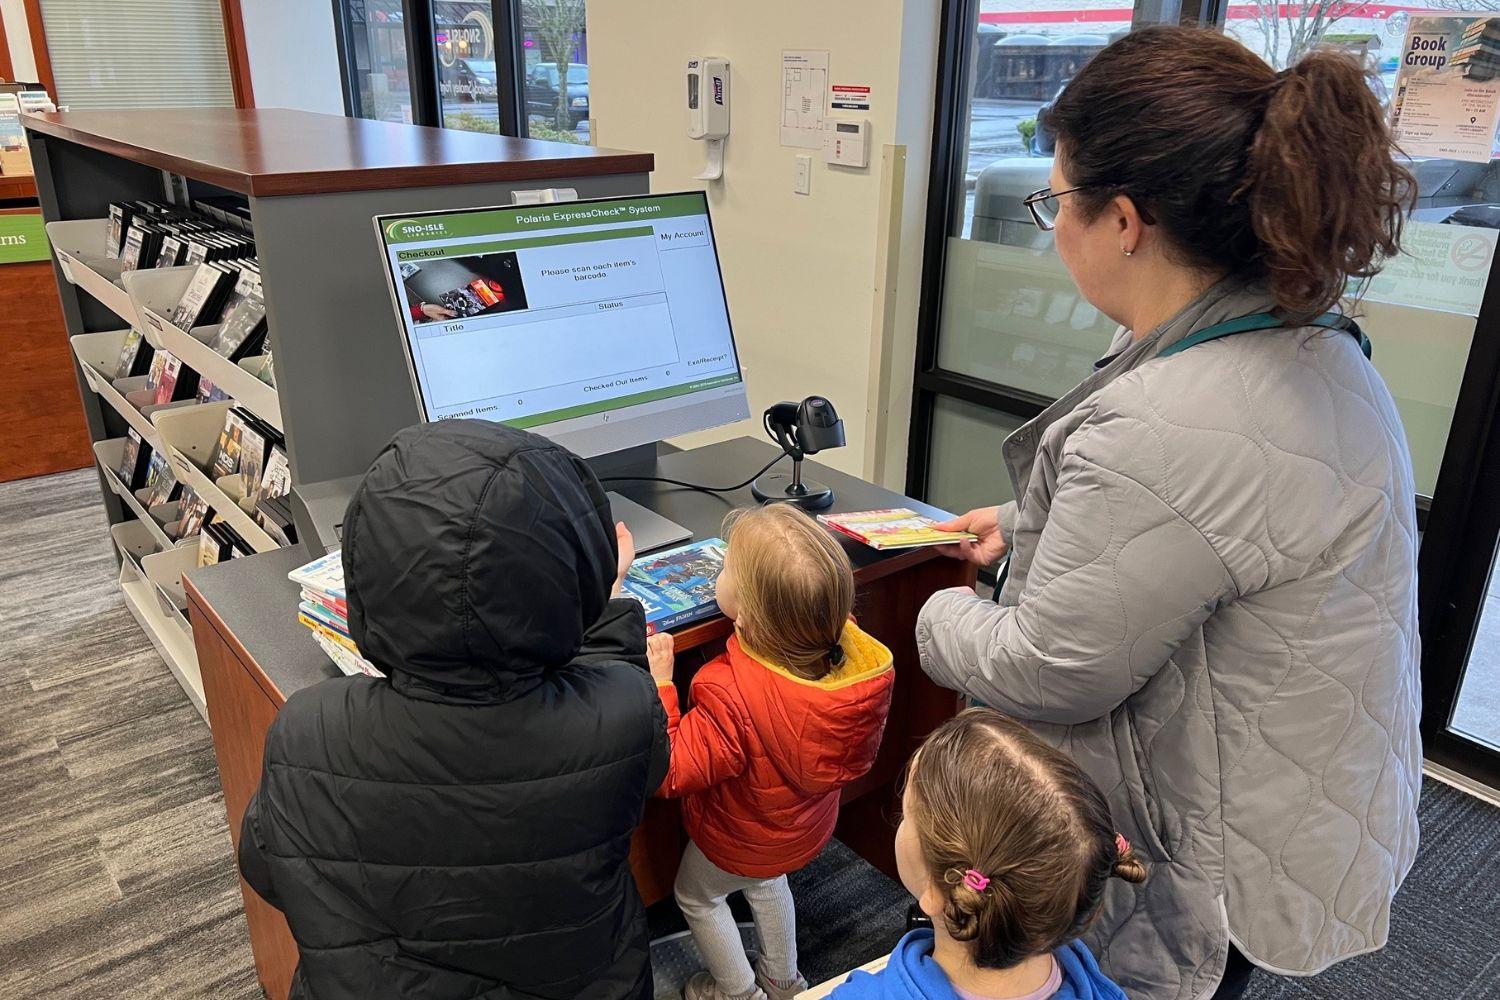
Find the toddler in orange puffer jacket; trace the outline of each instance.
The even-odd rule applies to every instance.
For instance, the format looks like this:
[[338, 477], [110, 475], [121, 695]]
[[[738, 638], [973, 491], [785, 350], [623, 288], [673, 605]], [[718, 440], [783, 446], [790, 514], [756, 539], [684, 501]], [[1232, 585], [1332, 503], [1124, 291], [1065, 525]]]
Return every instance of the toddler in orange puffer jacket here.
[[[673, 650], [671, 635], [654, 635], [647, 644], [651, 668], [668, 715], [672, 761], [659, 795], [682, 798], [683, 821], [691, 838], [674, 892], [707, 967], [687, 983], [686, 1000], [784, 1000], [807, 988], [797, 968], [793, 904], [786, 875], [810, 862], [834, 834], [841, 787], [867, 773], [875, 761], [889, 709], [894, 678], [890, 651], [851, 621], [854, 586], [851, 564], [840, 544], [807, 515], [791, 505], [774, 505], [733, 513], [724, 526], [728, 548], [716, 589], [720, 608], [736, 625], [724, 654], [701, 668], [691, 683], [689, 712], [682, 713], [672, 680]], [[742, 890], [752, 909], [763, 951], [754, 962], [745, 952], [726, 897]]]

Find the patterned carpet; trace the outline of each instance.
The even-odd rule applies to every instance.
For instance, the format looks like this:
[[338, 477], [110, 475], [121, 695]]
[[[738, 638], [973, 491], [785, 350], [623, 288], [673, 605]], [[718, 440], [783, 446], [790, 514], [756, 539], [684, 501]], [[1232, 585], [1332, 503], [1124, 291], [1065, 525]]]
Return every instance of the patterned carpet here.
[[[110, 1000], [121, 997], [170, 1000], [238, 1000], [261, 997], [253, 972], [209, 733], [122, 603], [94, 474], [86, 472], [0, 485], [0, 1000]], [[1428, 781], [1421, 809], [1423, 842], [1416, 867], [1396, 903], [1391, 944], [1382, 952], [1342, 964], [1311, 980], [1283, 980], [1258, 973], [1249, 995], [1256, 1000], [1345, 1000], [1349, 998], [1477, 1000], [1500, 997], [1500, 812], [1448, 787]], [[887, 952], [902, 932], [907, 896], [836, 842], [794, 879], [803, 970], [812, 983], [827, 979]], [[681, 929], [680, 917], [667, 906], [652, 911], [653, 937]]]
[[0, 485], [0, 999], [9, 1000], [140, 997], [246, 999], [262, 996], [255, 980], [209, 732], [128, 611], [115, 581], [116, 567], [93, 473], [84, 472]]

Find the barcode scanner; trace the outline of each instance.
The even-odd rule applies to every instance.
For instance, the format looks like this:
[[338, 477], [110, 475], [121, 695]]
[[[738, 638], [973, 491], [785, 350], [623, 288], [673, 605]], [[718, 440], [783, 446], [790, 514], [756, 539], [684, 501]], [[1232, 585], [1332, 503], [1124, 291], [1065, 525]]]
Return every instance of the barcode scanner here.
[[773, 405], [764, 412], [763, 424], [768, 434], [793, 461], [792, 473], [774, 473], [763, 475], [751, 485], [752, 495], [761, 503], [782, 502], [795, 504], [809, 510], [821, 510], [833, 505], [834, 493], [831, 488], [814, 481], [805, 481], [802, 476], [802, 462], [806, 456], [845, 445], [844, 426], [831, 402], [820, 396], [810, 396], [798, 403], [784, 401]]

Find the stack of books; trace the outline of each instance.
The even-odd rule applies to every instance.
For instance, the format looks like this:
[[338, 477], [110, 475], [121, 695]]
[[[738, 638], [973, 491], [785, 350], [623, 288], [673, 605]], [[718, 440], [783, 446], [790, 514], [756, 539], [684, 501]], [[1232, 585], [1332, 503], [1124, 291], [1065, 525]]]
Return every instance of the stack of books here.
[[348, 609], [340, 550], [333, 550], [326, 555], [289, 573], [289, 578], [300, 585], [299, 621], [311, 630], [314, 639], [340, 670], [347, 675], [365, 674], [381, 678], [384, 674], [363, 658], [349, 633], [347, 617]]

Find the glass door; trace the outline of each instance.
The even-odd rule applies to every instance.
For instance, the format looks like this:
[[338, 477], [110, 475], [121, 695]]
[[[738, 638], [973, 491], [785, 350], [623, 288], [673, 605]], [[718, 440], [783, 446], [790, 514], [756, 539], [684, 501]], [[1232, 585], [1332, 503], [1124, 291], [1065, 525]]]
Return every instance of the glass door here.
[[513, 8], [506, 0], [431, 0], [432, 42], [436, 60], [436, 85], [440, 121], [443, 127], [501, 134], [517, 134], [515, 54], [510, 27]]

